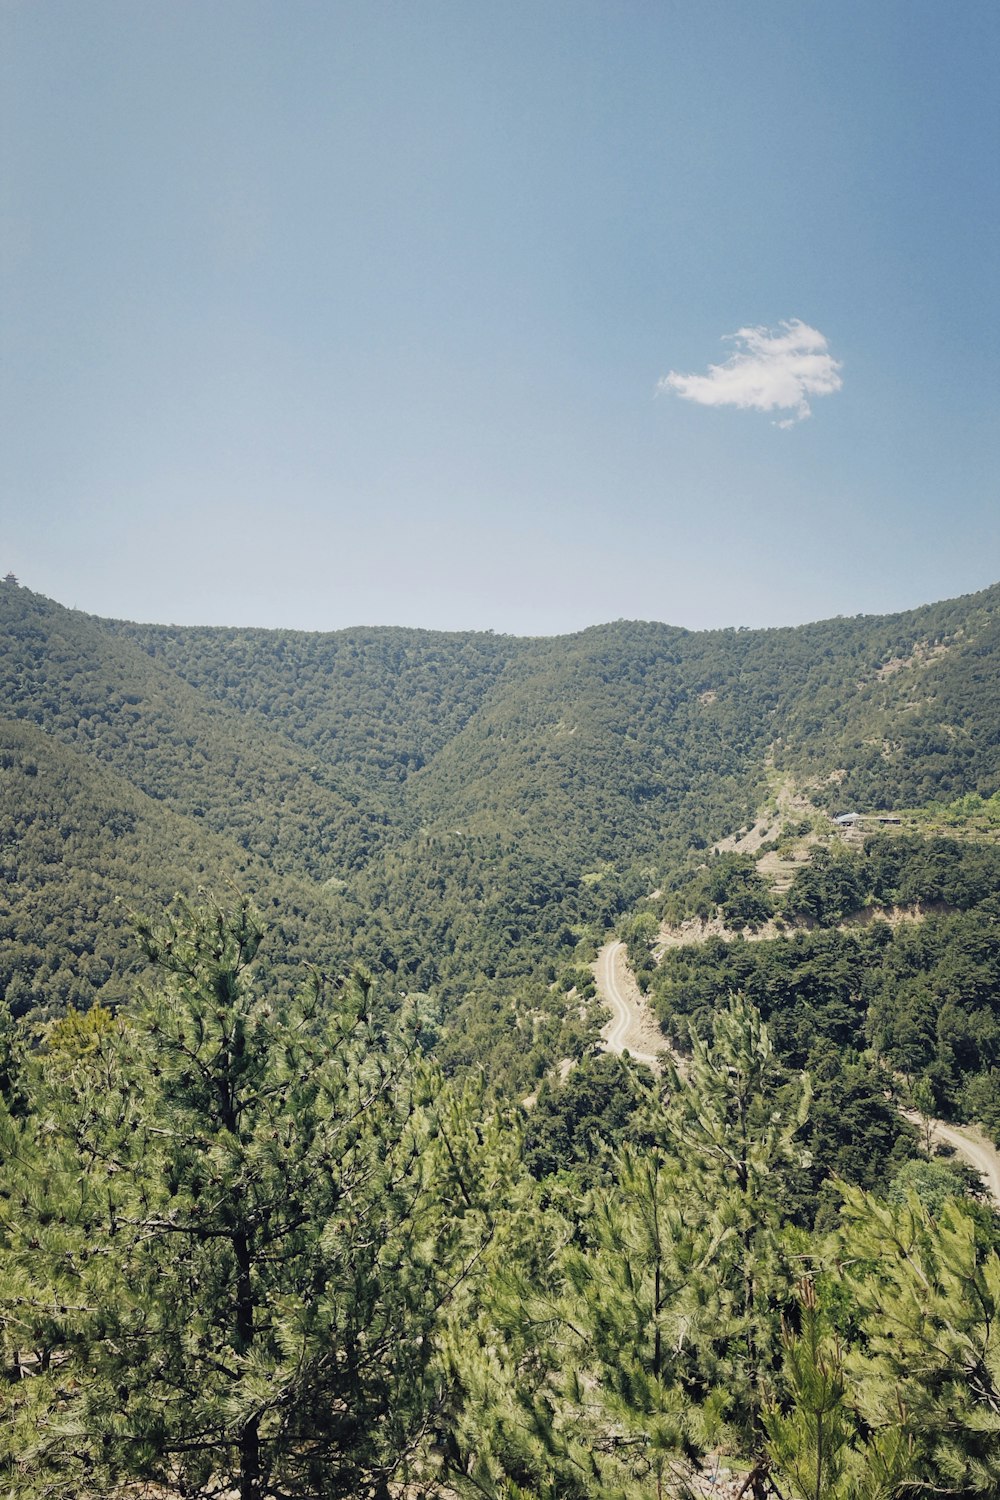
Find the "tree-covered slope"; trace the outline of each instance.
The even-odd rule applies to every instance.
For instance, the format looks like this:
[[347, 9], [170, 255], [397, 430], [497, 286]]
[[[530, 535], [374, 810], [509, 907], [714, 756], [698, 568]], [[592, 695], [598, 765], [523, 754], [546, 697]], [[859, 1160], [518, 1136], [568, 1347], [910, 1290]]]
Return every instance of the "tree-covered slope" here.
[[[353, 951], [364, 951], [403, 988], [437, 988], [454, 1001], [472, 984], [512, 981], [569, 960], [584, 930], [598, 932], [653, 885], [670, 884], [680, 866], [749, 819], [775, 766], [820, 803], [873, 807], [995, 789], [1000, 782], [998, 590], [890, 617], [827, 621], [798, 629], [693, 633], [663, 625], [621, 621], [552, 640], [370, 628], [324, 634], [147, 626], [97, 620], [9, 584], [0, 586], [0, 687], [7, 718], [38, 731], [139, 794], [277, 872], [303, 878]], [[116, 865], [110, 834], [97, 838], [89, 858], [98, 873]]]
[[[0, 1366], [5, 1398], [0, 1471], [10, 1497], [213, 1497], [377, 1500], [398, 1493], [634, 1500], [740, 1492], [759, 1500], [899, 1500], [917, 1493], [993, 1497], [1000, 1481], [996, 1325], [1000, 1304], [999, 1221], [946, 1164], [909, 1159], [913, 1142], [891, 1136], [894, 1113], [855, 1078], [853, 1121], [865, 1116], [868, 1146], [888, 1145], [891, 1163], [832, 1157], [831, 1100], [781, 1061], [758, 1011], [742, 996], [725, 1001], [681, 1074], [668, 1065], [665, 1089], [625, 1059], [588, 1065], [539, 1098], [524, 1147], [515, 1111], [491, 1107], [478, 1078], [450, 1083], [424, 1055], [419, 1012], [390, 1017], [364, 975], [282, 996], [251, 966], [268, 937], [256, 913], [241, 899], [229, 908], [178, 909], [141, 936], [158, 973], [137, 1003], [53, 1022], [30, 1052], [7, 1029], [0, 1037]], [[885, 1167], [866, 1191], [828, 1176]], [[817, 1170], [832, 1216], [811, 1228]]]
[[827, 798], [865, 809], [916, 805], [973, 791], [989, 796], [1000, 784], [1000, 585], [973, 595], [894, 616], [828, 621], [783, 634], [787, 669], [802, 681], [795, 691], [783, 688], [776, 715], [777, 763], [814, 782], [829, 777]]
[[277, 630], [164, 627], [109, 621], [102, 623], [118, 637], [140, 645], [150, 659], [167, 667], [205, 698], [237, 711], [245, 721], [264, 723], [330, 767], [347, 771], [378, 800], [392, 796], [402, 782], [447, 744], [475, 712], [510, 660], [523, 651], [525, 643], [489, 633], [456, 634], [388, 628], [316, 633]]
[[332, 777], [321, 763], [284, 738], [279, 725], [263, 725], [207, 698], [131, 642], [104, 627], [100, 621], [66, 609], [23, 588], [0, 586], [0, 689], [6, 717], [33, 724], [91, 760], [114, 770], [143, 792], [177, 812], [202, 820], [209, 830], [224, 834], [277, 867], [323, 880], [361, 864], [377, 841], [384, 818], [370, 789], [363, 798], [346, 776]]
[[767, 751], [802, 782], [829, 783], [829, 795], [871, 806], [993, 789], [999, 781], [998, 589], [893, 616], [839, 619], [793, 629], [693, 633], [658, 624], [623, 621], [551, 640], [372, 628], [313, 635], [299, 632], [199, 629], [104, 623], [206, 696], [239, 712], [248, 725], [277, 731], [378, 800], [392, 799], [401, 827], [469, 827], [485, 833], [535, 830], [576, 844], [581, 860], [632, 858], [728, 831], [754, 800]]
[[276, 939], [263, 962], [282, 991], [298, 985], [304, 960], [334, 969], [351, 946], [342, 906], [298, 876], [285, 876], [232, 840], [206, 830], [203, 821], [185, 817], [133, 787], [126, 779], [27, 723], [0, 719], [0, 990], [13, 1014], [55, 1015], [69, 1006], [86, 1009], [97, 997], [113, 1004], [131, 991], [138, 963], [128, 909], [159, 912], [178, 890], [193, 898], [202, 884], [221, 891], [231, 882], [252, 895], [274, 924]]
[[[517, 828], [566, 847], [585, 867], [602, 858], [621, 865], [658, 855], [666, 841], [685, 847], [694, 838], [718, 835], [752, 806], [770, 736], [760, 704], [740, 686], [738, 664], [710, 638], [658, 625], [618, 623], [564, 638], [536, 643], [515, 662], [483, 708], [412, 784], [411, 798], [426, 820], [452, 819], [488, 830]], [[725, 709], [718, 710], [719, 686], [728, 692]]]

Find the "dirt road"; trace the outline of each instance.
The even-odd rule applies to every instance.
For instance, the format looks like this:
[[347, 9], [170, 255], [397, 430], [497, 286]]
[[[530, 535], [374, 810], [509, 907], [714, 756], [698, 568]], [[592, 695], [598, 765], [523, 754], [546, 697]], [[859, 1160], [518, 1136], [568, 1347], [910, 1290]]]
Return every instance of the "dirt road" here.
[[[669, 1051], [669, 1046], [639, 990], [627, 964], [624, 943], [612, 940], [600, 950], [595, 967], [596, 987], [601, 998], [613, 1014], [602, 1033], [605, 1049], [620, 1054], [627, 1050], [632, 1057], [658, 1071], [660, 1055]], [[1000, 1154], [975, 1125], [954, 1126], [939, 1120], [931, 1120], [930, 1125], [931, 1138], [950, 1146], [980, 1173], [995, 1204], [1000, 1208]], [[921, 1119], [915, 1112], [902, 1111], [914, 1124], [921, 1125]]]
[[[988, 1193], [1000, 1208], [1000, 1154], [977, 1127], [970, 1125], [956, 1126], [932, 1118], [928, 1122], [931, 1140], [948, 1145], [968, 1162], [983, 1177]], [[925, 1120], [915, 1111], [903, 1110], [905, 1117], [923, 1131]]]
[[612, 1012], [612, 1019], [601, 1032], [607, 1051], [620, 1054], [627, 1050], [632, 1057], [658, 1070], [658, 1056], [668, 1050], [668, 1045], [627, 967], [624, 945], [621, 941], [611, 941], [599, 951], [595, 969], [596, 983], [599, 995]]

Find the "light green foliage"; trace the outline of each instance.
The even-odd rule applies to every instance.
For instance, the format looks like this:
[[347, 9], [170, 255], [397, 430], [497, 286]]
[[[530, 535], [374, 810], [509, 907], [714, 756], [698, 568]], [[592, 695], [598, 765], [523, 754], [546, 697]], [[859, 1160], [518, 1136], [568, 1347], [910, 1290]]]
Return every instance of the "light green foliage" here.
[[609, 1161], [610, 1181], [594, 1190], [578, 1231], [550, 1211], [538, 1218], [549, 1239], [541, 1260], [513, 1255], [490, 1287], [494, 1299], [481, 1314], [472, 1383], [488, 1437], [477, 1452], [477, 1464], [491, 1479], [481, 1493], [502, 1495], [504, 1478], [545, 1493], [600, 1497], [681, 1494], [697, 1465], [714, 1445], [750, 1459], [752, 1493], [765, 1494], [768, 1463], [764, 1417], [780, 1374], [782, 1309], [792, 1301], [795, 1276], [780, 1228], [785, 1179], [803, 1159], [796, 1138], [808, 1109], [808, 1091], [801, 1080], [789, 1082], [775, 1063], [766, 1030], [754, 1010], [737, 997], [718, 1018], [712, 1044], [698, 1044], [687, 1076], [669, 1075], [662, 1104], [646, 1097], [641, 1144], [623, 1144]]
[[659, 1146], [639, 1150], [626, 1146], [618, 1153], [616, 1182], [596, 1196], [585, 1250], [568, 1250], [565, 1260], [567, 1325], [581, 1333], [567, 1393], [582, 1415], [581, 1431], [595, 1434], [595, 1446], [603, 1444], [602, 1487], [624, 1486], [638, 1493], [676, 1481], [685, 1471], [685, 1459], [696, 1459], [719, 1434], [727, 1399], [720, 1390], [710, 1390], [703, 1401], [691, 1401], [688, 1388], [701, 1360], [700, 1344], [719, 1309], [714, 1290], [722, 1230], [693, 1209], [681, 1162]]
[[474, 1500], [582, 1500], [599, 1492], [594, 1487], [599, 1470], [588, 1435], [581, 1432], [578, 1410], [564, 1390], [576, 1360], [576, 1334], [565, 1324], [562, 1261], [574, 1234], [574, 1224], [521, 1167], [518, 1135], [508, 1129], [502, 1147], [488, 1153], [495, 1174], [490, 1221], [492, 1232], [478, 1266], [479, 1278], [467, 1281], [449, 1305], [448, 1328], [442, 1345], [451, 1399], [441, 1417], [437, 1441], [447, 1493]]
[[845, 1402], [847, 1383], [842, 1345], [826, 1328], [812, 1282], [805, 1279], [798, 1289], [800, 1330], [797, 1334], [786, 1328], [783, 1341], [785, 1349], [783, 1373], [788, 1396], [788, 1410], [773, 1408], [764, 1414], [770, 1458], [774, 1469], [791, 1483], [802, 1500], [847, 1500], [856, 1493], [845, 1481], [845, 1459], [853, 1428]]
[[942, 829], [953, 830], [979, 838], [995, 838], [1000, 831], [1000, 790], [987, 797], [982, 797], [976, 792], [970, 792], [947, 803], [932, 801], [927, 807], [908, 811], [906, 820], [935, 830]]
[[5, 1211], [4, 1308], [9, 1360], [17, 1353], [23, 1373], [3, 1435], [3, 1457], [22, 1495], [112, 1495], [138, 1479], [190, 1497], [232, 1489], [244, 1500], [291, 1493], [301, 1497], [381, 1495], [441, 1397], [433, 1365], [435, 1332], [443, 1303], [476, 1262], [489, 1231], [477, 1133], [467, 1126], [469, 1111], [414, 1054], [414, 1044], [380, 1019], [369, 976], [358, 974], [334, 990], [316, 975], [299, 1001], [283, 1003], [257, 993], [246, 975], [262, 932], [245, 900], [232, 912], [182, 910], [165, 928], [143, 932], [148, 952], [166, 979], [129, 1020], [57, 1023], [41, 1066], [36, 1117], [17, 1152], [26, 1164]]
[[764, 1495], [767, 1469], [763, 1417], [778, 1370], [781, 1310], [790, 1302], [795, 1276], [781, 1231], [791, 1179], [809, 1160], [799, 1138], [808, 1116], [811, 1093], [807, 1078], [788, 1079], [776, 1061], [769, 1033], [757, 1010], [739, 994], [716, 1017], [711, 1044], [695, 1038], [686, 1078], [668, 1077], [668, 1103], [660, 1117], [664, 1136], [675, 1152], [684, 1189], [686, 1226], [701, 1223], [716, 1245], [708, 1265], [691, 1279], [684, 1295], [697, 1297], [697, 1319], [689, 1335], [708, 1391], [724, 1393], [723, 1415], [730, 1442], [751, 1461], [750, 1493]]
[[[178, 908], [166, 925], [141, 931], [163, 982], [131, 1011], [70, 1013], [49, 1026], [35, 1062], [15, 1056], [0, 1110], [0, 1331], [4, 1340], [0, 1471], [13, 1500], [124, 1500], [144, 1489], [194, 1498], [235, 1493], [240, 1500], [385, 1500], [409, 1486], [475, 1500], [649, 1500], [690, 1495], [699, 1468], [719, 1453], [746, 1474], [745, 1494], [763, 1500], [906, 1500], [923, 1491], [968, 1498], [1000, 1487], [1000, 1358], [995, 1338], [1000, 1264], [986, 1219], [967, 1214], [956, 1197], [941, 1201], [934, 1217], [913, 1196], [896, 1207], [845, 1188], [845, 1222], [827, 1246], [786, 1223], [804, 1169], [810, 1086], [778, 1063], [768, 1028], [740, 995], [720, 1009], [681, 1073], [668, 1069], [661, 1093], [645, 1072], [612, 1059], [592, 1060], [562, 1084], [535, 1152], [538, 1181], [523, 1170], [522, 1132], [509, 1120], [489, 1118], [481, 1081], [450, 1087], [420, 1053], [426, 995], [394, 1023], [379, 1008], [369, 974], [331, 983], [315, 975], [295, 1001], [261, 991], [251, 979], [262, 927], [246, 900], [229, 910]], [[562, 1130], [572, 1166], [546, 1167]], [[587, 1132], [592, 1155], [572, 1150], [575, 1133]]]
[[966, 1497], [996, 1495], [1000, 1486], [1000, 1348], [997, 1341], [997, 1318], [1000, 1311], [1000, 1257], [979, 1247], [974, 1219], [955, 1201], [945, 1202], [935, 1218], [912, 1196], [905, 1206], [890, 1207], [853, 1188], [845, 1191], [845, 1226], [842, 1250], [844, 1273], [860, 1326], [861, 1342], [847, 1359], [854, 1401], [867, 1427], [912, 1452], [913, 1491]]
[[917, 1158], [905, 1163], [890, 1183], [886, 1196], [887, 1202], [896, 1205], [906, 1204], [912, 1194], [932, 1215], [937, 1215], [948, 1200], [962, 1197], [965, 1185], [961, 1173], [953, 1163]]
[[862, 1430], [852, 1398], [852, 1383], [848, 1368], [848, 1350], [819, 1301], [813, 1281], [806, 1277], [798, 1288], [797, 1330], [785, 1326], [782, 1376], [774, 1405], [764, 1415], [772, 1474], [780, 1483], [776, 1493], [785, 1495], [788, 1484], [797, 1500], [889, 1500], [906, 1492], [914, 1475], [913, 1446], [899, 1429]]

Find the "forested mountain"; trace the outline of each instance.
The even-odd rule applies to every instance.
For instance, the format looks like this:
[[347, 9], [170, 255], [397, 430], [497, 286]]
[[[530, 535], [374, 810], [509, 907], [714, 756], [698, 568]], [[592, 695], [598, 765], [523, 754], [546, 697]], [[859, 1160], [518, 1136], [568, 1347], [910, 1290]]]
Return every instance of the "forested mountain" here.
[[299, 982], [298, 966], [305, 960], [332, 969], [350, 952], [342, 922], [316, 897], [314, 888], [302, 877], [282, 874], [229, 838], [209, 832], [200, 821], [182, 816], [90, 758], [79, 755], [29, 722], [0, 720], [0, 815], [2, 819], [0, 910], [0, 980], [11, 1014], [51, 1017], [71, 1006], [86, 1009], [98, 995], [106, 1005], [123, 1000], [133, 987], [139, 960], [130, 933], [130, 909], [161, 910], [179, 889], [194, 894], [201, 885], [222, 891], [231, 884], [251, 893], [274, 922], [276, 942], [262, 959], [285, 992]]
[[[8, 581], [0, 586], [0, 986], [0, 1477], [12, 1497], [240, 1496], [242, 1500], [467, 1496], [483, 1500], [683, 1500], [729, 1489], [762, 1500], [908, 1500], [921, 1493], [987, 1497], [1000, 1491], [1000, 1220], [959, 1163], [926, 1156], [899, 1103], [1000, 1126], [999, 589], [890, 618], [835, 620], [794, 630], [693, 632], [622, 621], [551, 640], [360, 628], [331, 634], [141, 626], [71, 612]], [[661, 1083], [635, 1061], [601, 1053], [591, 958], [612, 929], [628, 941], [635, 971], [678, 1054]]]
[[[4, 775], [4, 847], [18, 849], [17, 878], [8, 878], [6, 923], [17, 944], [41, 946], [61, 922], [45, 903], [75, 901], [74, 934], [82, 956], [106, 955], [46, 997], [49, 1006], [99, 993], [108, 962], [108, 903], [77, 894], [98, 879], [130, 902], [234, 875], [265, 900], [288, 906], [281, 880], [297, 880], [308, 895], [291, 900], [347, 953], [363, 953], [400, 988], [433, 989], [454, 1005], [475, 985], [505, 985], [573, 960], [581, 936], [603, 931], [619, 912], [752, 816], [772, 769], [789, 774], [819, 805], [876, 808], [996, 788], [1000, 782], [998, 589], [893, 617], [837, 620], [796, 629], [692, 633], [658, 624], [619, 622], [553, 640], [358, 628], [329, 634], [135, 625], [89, 618], [10, 583], [0, 586], [0, 668], [10, 764]], [[53, 779], [74, 812], [76, 835], [44, 844], [40, 826], [57, 818]], [[6, 970], [19, 1006], [41, 997], [27, 959]], [[147, 846], [140, 858], [133, 833], [92, 812], [110, 797], [124, 806]], [[24, 768], [45, 755], [58, 757], [40, 778]], [[26, 841], [25, 824], [37, 794], [39, 824]]]

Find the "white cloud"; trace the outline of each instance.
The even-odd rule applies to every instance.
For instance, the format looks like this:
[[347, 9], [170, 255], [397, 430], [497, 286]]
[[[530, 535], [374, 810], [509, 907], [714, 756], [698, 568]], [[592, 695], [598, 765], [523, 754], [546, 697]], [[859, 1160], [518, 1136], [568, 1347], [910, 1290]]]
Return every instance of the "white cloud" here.
[[830, 356], [824, 335], [795, 318], [773, 330], [747, 326], [728, 336], [738, 347], [724, 364], [709, 366], [708, 373], [687, 375], [672, 371], [658, 382], [657, 391], [672, 391], [682, 398], [707, 406], [732, 406], [742, 409], [792, 412], [776, 425], [786, 428], [812, 414], [807, 397], [832, 394], [842, 388], [841, 364]]

